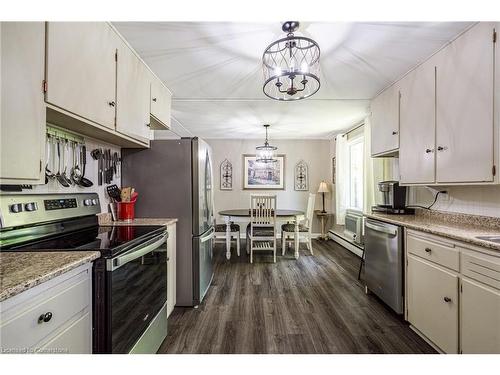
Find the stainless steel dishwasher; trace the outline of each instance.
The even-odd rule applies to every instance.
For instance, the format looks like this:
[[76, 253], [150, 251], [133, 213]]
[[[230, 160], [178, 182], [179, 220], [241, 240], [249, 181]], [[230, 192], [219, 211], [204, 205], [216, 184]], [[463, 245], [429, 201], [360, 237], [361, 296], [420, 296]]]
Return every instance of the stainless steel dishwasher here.
[[376, 295], [397, 313], [403, 314], [403, 228], [399, 226], [371, 219], [365, 219], [365, 280], [367, 291], [371, 291]]

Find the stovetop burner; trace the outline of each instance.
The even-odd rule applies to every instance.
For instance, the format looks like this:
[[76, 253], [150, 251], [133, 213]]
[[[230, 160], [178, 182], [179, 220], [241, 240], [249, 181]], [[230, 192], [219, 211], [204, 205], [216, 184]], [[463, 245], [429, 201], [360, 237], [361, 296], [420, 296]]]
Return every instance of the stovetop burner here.
[[71, 251], [94, 250], [100, 251], [103, 257], [109, 257], [119, 254], [124, 248], [146, 240], [157, 235], [163, 231], [165, 227], [159, 226], [96, 226], [98, 225], [42, 239], [15, 245], [2, 247], [1, 251]]

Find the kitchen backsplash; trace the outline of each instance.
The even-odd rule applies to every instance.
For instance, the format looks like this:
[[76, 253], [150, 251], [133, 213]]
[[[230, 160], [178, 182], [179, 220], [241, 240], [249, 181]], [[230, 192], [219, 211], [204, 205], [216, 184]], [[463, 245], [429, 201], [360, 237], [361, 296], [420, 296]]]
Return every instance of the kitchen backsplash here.
[[[87, 192], [96, 192], [99, 196], [101, 204], [101, 212], [108, 212], [108, 205], [110, 201], [106, 191], [106, 186], [104, 183], [100, 187], [98, 184], [98, 162], [91, 157], [90, 152], [95, 148], [111, 149], [111, 153], [116, 152], [120, 155], [122, 150], [117, 146], [105, 143], [104, 142], [89, 138], [85, 138], [85, 142], [87, 151], [85, 177], [91, 180], [95, 184], [91, 187], [86, 188], [78, 186], [63, 187], [54, 179], [49, 180], [48, 184], [44, 185], [34, 185], [32, 190], [24, 190], [23, 194], [64, 193]], [[120, 187], [121, 176], [118, 173], [118, 176], [114, 176], [111, 184], [115, 184]]]
[[432, 209], [436, 210], [486, 216], [496, 217], [500, 217], [500, 186], [496, 185], [490, 186], [443, 186], [438, 188], [434, 187], [411, 187], [412, 192], [410, 204], [429, 205], [433, 202], [436, 190], [448, 190], [448, 195], [440, 195]]

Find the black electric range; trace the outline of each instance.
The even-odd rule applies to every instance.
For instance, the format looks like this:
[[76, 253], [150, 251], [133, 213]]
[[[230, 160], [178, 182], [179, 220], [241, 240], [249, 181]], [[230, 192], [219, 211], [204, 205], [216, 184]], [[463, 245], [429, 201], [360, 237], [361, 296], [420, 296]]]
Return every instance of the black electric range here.
[[166, 243], [168, 236], [166, 227], [162, 226], [107, 225], [99, 226], [96, 214], [100, 212], [100, 203], [97, 194], [31, 195], [0, 195], [0, 252], [73, 251], [99, 251], [102, 255], [93, 263], [93, 353], [120, 353], [156, 351], [160, 344], [161, 335], [153, 331], [166, 326], [167, 278], [167, 252]]

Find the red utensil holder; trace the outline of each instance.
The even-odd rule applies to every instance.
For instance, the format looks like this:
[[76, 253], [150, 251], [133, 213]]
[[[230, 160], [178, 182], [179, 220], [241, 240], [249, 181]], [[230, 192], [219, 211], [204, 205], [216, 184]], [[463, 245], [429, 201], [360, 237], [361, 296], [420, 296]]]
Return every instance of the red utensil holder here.
[[135, 202], [117, 202], [117, 212], [118, 220], [130, 221], [134, 219], [135, 217]]

